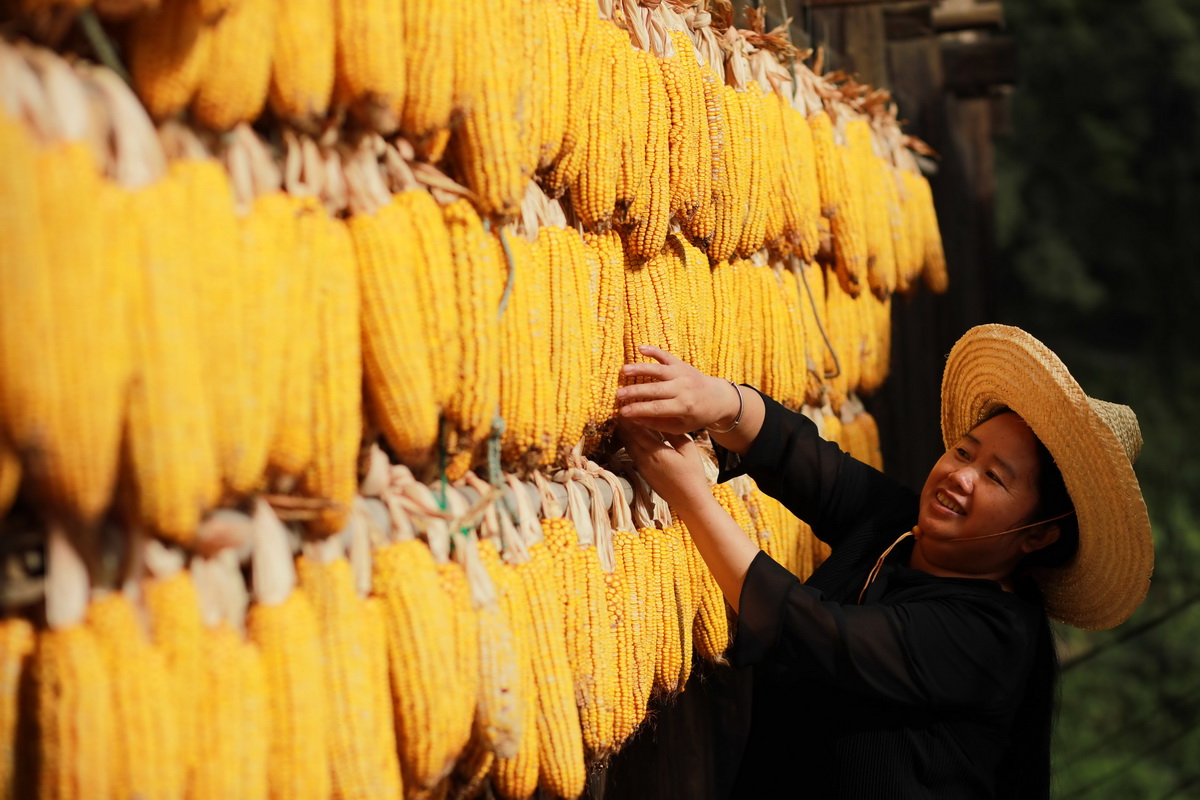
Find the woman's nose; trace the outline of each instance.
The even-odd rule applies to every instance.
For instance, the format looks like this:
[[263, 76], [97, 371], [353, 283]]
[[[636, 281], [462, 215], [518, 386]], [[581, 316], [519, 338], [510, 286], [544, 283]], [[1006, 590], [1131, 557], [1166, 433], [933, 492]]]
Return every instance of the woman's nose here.
[[970, 466], [965, 466], [951, 473], [950, 478], [964, 493], [969, 493], [973, 487], [975, 476]]

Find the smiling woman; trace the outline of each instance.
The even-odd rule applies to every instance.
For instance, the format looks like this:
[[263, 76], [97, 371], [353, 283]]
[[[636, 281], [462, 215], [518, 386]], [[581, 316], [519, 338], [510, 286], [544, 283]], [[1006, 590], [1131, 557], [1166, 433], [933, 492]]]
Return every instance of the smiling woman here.
[[[936, 462], [918, 496], [820, 438], [813, 423], [756, 391], [738, 390], [653, 347], [641, 350], [659, 363], [627, 365], [625, 374], [653, 379], [621, 389], [623, 441], [642, 474], [685, 521], [701, 554], [738, 616], [732, 661], [753, 671], [751, 725], [734, 797], [982, 797], [1049, 797], [1049, 736], [1057, 668], [1048, 616], [1084, 628], [1110, 628], [1126, 619], [1146, 595], [1153, 559], [1148, 517], [1132, 465], [1141, 444], [1133, 411], [1087, 397], [1058, 358], [1024, 330], [989, 324], [968, 331], [951, 352], [942, 385], [942, 422], [946, 453]], [[833, 552], [804, 584], [757, 549], [711, 497], [695, 445], [685, 433], [707, 426], [721, 462], [720, 481], [744, 473], [808, 523]]]

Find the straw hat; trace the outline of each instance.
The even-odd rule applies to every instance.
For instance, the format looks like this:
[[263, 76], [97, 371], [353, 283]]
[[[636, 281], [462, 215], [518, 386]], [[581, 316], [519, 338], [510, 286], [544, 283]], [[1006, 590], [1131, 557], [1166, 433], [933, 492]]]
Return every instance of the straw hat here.
[[955, 345], [948, 358], [942, 385], [942, 431], [947, 448], [1003, 405], [1021, 416], [1055, 459], [1075, 507], [1080, 532], [1077, 556], [1064, 567], [1033, 572], [1045, 596], [1048, 613], [1058, 620], [1083, 629], [1109, 629], [1126, 620], [1146, 596], [1153, 567], [1153, 547], [1146, 507], [1132, 466], [1143, 444], [1136, 417], [1131, 408], [1088, 397], [1059, 358], [1037, 339], [1018, 328], [991, 323], [970, 329]]

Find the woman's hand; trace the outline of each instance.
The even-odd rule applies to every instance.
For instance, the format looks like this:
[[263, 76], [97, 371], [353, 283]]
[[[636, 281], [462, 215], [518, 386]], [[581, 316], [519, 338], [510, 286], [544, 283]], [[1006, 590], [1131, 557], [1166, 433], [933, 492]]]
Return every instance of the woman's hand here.
[[631, 384], [616, 391], [618, 402], [622, 404], [620, 414], [622, 419], [635, 421], [651, 428], [673, 434], [683, 434], [711, 426], [722, 429], [728, 427], [738, 415], [741, 402], [737, 390], [726, 380], [705, 375], [691, 365], [657, 347], [643, 346], [638, 349], [644, 355], [654, 358], [658, 363], [642, 362], [627, 364], [621, 369], [624, 378], [650, 378], [651, 382]]
[[667, 433], [662, 434], [637, 422], [622, 420], [617, 423], [621, 438], [639, 474], [670, 506], [678, 511], [703, 499], [712, 499], [699, 450], [694, 442], [687, 435]]

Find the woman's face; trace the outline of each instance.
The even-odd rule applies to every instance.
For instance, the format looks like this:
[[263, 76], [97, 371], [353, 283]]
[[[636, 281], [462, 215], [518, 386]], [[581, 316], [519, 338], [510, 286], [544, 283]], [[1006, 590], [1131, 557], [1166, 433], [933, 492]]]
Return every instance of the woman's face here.
[[976, 538], [1009, 530], [1030, 522], [1038, 503], [1038, 479], [1039, 463], [1034, 434], [1021, 417], [1013, 412], [1000, 414], [979, 425], [952, 446], [935, 464], [925, 483], [920, 496], [918, 550], [915, 566], [925, 569], [932, 567], [960, 574], [987, 574], [1023, 556], [1027, 531], [1015, 532], [1011, 535]]

